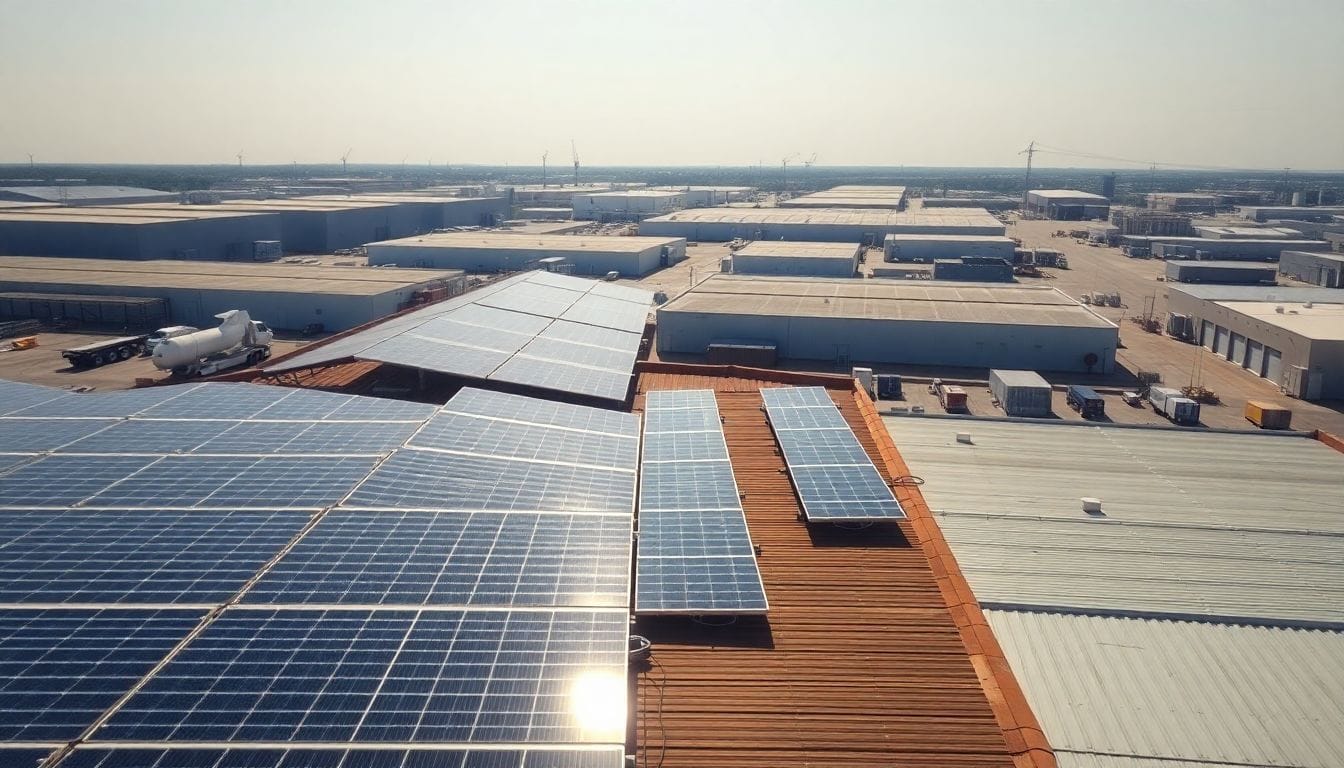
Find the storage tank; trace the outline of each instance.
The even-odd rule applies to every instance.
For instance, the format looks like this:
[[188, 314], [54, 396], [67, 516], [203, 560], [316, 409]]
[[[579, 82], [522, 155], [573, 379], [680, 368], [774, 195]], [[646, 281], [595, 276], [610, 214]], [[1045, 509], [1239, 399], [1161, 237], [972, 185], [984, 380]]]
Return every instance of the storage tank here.
[[231, 310], [215, 316], [222, 320], [218, 327], [164, 340], [154, 348], [152, 363], [161, 370], [170, 370], [176, 367], [190, 365], [210, 355], [231, 349], [243, 343], [251, 328], [251, 318], [245, 310]]
[[1034, 371], [1000, 370], [990, 370], [989, 381], [991, 391], [1006, 415], [1022, 417], [1045, 417], [1051, 413], [1052, 390], [1049, 384]]

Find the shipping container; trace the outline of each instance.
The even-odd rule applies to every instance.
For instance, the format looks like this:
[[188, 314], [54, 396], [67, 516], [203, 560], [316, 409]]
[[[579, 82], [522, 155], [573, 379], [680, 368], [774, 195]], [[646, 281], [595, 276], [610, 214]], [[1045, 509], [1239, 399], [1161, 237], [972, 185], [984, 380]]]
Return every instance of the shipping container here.
[[1066, 395], [1066, 401], [1069, 406], [1080, 413], [1083, 418], [1088, 419], [1104, 417], [1104, 401], [1095, 391], [1088, 387], [1077, 385], [1071, 385], [1068, 389]]
[[1189, 425], [1198, 424], [1200, 416], [1200, 405], [1192, 399], [1185, 397], [1180, 390], [1163, 387], [1152, 387], [1149, 391], [1148, 398], [1155, 411], [1177, 424]]
[[1006, 415], [1022, 417], [1046, 417], [1052, 412], [1052, 391], [1049, 383], [1033, 371], [997, 370], [990, 370], [989, 379], [990, 390]]
[[1245, 418], [1262, 429], [1290, 429], [1292, 413], [1290, 409], [1270, 403], [1252, 400], [1247, 402], [1244, 411]]

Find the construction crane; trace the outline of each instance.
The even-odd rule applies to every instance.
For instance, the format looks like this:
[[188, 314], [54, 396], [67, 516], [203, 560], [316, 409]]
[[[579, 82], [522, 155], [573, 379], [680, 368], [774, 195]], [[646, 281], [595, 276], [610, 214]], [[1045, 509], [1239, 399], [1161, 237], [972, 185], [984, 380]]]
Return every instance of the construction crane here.
[[574, 171], [574, 186], [579, 187], [579, 179], [580, 159], [575, 146], [574, 140], [571, 139], [572, 160]]
[[239, 150], [236, 156], [238, 162], [238, 166], [242, 168], [243, 162], [243, 157], [242, 150]]
[[1022, 150], [1018, 154], [1025, 154], [1027, 158], [1025, 185], [1023, 200], [1023, 207], [1026, 209], [1027, 195], [1030, 190], [1030, 180], [1033, 156], [1038, 151], [1035, 147], [1036, 142], [1032, 140], [1026, 149]]
[[549, 150], [544, 150], [542, 156], [542, 169], [543, 175], [542, 184], [542, 188], [545, 189], [547, 185], [547, 161], [549, 153]]
[[352, 152], [352, 148], [346, 150], [348, 151], [341, 157], [342, 167], [342, 176], [346, 175], [347, 169], [347, 164], [348, 158]]
[[805, 168], [810, 169], [814, 164], [818, 156], [815, 152], [808, 159], [804, 161]]
[[781, 186], [786, 189], [787, 187], [787, 167], [790, 161], [799, 157], [800, 153], [795, 152], [787, 156], [782, 159]]

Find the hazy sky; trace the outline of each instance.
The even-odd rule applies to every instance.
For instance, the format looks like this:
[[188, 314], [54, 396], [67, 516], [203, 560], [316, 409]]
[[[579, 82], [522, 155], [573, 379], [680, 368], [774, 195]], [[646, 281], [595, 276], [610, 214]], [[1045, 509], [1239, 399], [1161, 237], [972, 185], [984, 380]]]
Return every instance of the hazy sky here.
[[[818, 153], [818, 165], [1018, 165], [1028, 140], [1087, 154], [1189, 165], [1344, 170], [1344, 57], [1339, 52], [1344, 0], [1103, 2], [1099, 0], [858, 2], [849, 0], [532, 2], [396, 0], [0, 0], [0, 162], [86, 162], [231, 163], [240, 149], [248, 163], [335, 162], [350, 148], [350, 162], [538, 164], [545, 148], [555, 166], [568, 164], [572, 137], [585, 164], [778, 165], [784, 155]], [[1041, 154], [1039, 165], [1132, 167], [1125, 163]]]

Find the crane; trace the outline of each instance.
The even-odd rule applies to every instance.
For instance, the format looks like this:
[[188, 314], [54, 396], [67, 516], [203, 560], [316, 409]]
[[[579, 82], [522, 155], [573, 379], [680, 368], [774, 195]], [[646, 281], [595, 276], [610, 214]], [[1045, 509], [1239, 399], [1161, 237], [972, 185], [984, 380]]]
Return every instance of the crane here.
[[817, 158], [817, 153], [813, 153], [808, 159], [804, 161], [804, 166], [809, 169], [813, 166]]
[[574, 171], [574, 185], [579, 187], [579, 179], [580, 159], [573, 139], [571, 139], [572, 158]]
[[342, 168], [342, 176], [346, 175], [347, 164], [348, 158], [352, 152], [352, 148], [349, 148], [345, 154], [341, 156]]
[[795, 152], [783, 158], [782, 161], [781, 183], [783, 188], [787, 189], [787, 167], [789, 162], [799, 157], [800, 153]]
[[1019, 152], [1018, 155], [1025, 154], [1027, 157], [1027, 161], [1024, 193], [1023, 198], [1024, 210], [1026, 206], [1027, 195], [1030, 190], [1030, 180], [1033, 156], [1038, 151], [1035, 147], [1036, 142], [1032, 139], [1027, 148]]
[[243, 155], [242, 150], [239, 150], [236, 156], [238, 162], [238, 166], [242, 168], [243, 162]]
[[542, 173], [543, 177], [542, 182], [542, 188], [545, 189], [547, 184], [547, 161], [549, 153], [549, 150], [544, 150], [542, 156]]

